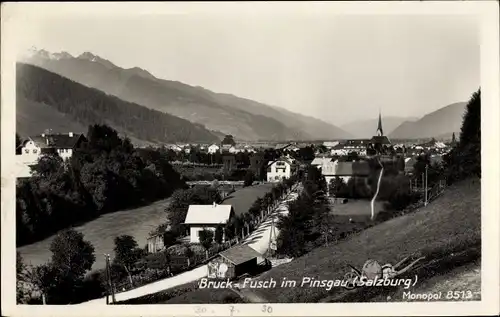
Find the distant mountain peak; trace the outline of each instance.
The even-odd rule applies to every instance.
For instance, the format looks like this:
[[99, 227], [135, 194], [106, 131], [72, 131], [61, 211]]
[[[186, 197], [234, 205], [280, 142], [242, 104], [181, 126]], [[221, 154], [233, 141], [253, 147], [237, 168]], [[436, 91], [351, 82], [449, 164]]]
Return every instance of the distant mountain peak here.
[[67, 52], [63, 51], [59, 53], [51, 53], [48, 51], [44, 49], [39, 49], [34, 46], [21, 54], [21, 59], [26, 60], [40, 58], [38, 59], [55, 60], [73, 58], [73, 56]]
[[108, 68], [114, 68], [117, 66], [108, 60], [104, 59], [99, 56], [87, 51], [78, 56], [77, 59], [87, 60], [88, 61], [92, 62], [96, 62], [105, 66]]
[[126, 70], [130, 72], [131, 72], [136, 75], [146, 78], [151, 79], [157, 79], [153, 75], [146, 70], [139, 67], [133, 67], [129, 69]]

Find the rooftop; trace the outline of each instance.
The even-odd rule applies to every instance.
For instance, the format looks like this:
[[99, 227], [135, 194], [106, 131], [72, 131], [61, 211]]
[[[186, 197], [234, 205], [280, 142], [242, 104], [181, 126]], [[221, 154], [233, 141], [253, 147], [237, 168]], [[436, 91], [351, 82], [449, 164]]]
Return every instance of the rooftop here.
[[229, 219], [233, 210], [232, 205], [219, 205], [214, 203], [213, 205], [190, 205], [185, 220], [184, 224], [225, 224]]
[[234, 265], [238, 265], [259, 257], [263, 255], [256, 251], [252, 248], [247, 245], [239, 245], [219, 253], [222, 257], [226, 259]]
[[43, 148], [62, 148], [67, 149], [74, 148], [82, 135], [83, 134], [75, 134], [69, 133], [67, 134], [45, 134], [33, 136], [29, 137], [29, 139], [23, 142], [23, 145], [30, 140], [34, 142], [38, 147]]

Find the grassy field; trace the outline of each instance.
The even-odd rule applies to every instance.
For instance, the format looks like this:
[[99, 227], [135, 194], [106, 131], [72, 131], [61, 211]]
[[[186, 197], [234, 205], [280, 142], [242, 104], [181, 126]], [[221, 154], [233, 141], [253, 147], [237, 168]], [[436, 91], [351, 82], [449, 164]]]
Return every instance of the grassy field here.
[[[481, 233], [481, 217], [480, 179], [463, 181], [452, 186], [447, 191], [428, 206], [411, 214], [399, 217], [369, 228], [338, 244], [321, 247], [287, 264], [282, 265], [265, 273], [260, 279], [265, 280], [271, 277], [278, 281], [284, 278], [300, 282], [303, 277], [313, 277], [317, 279], [342, 279], [349, 270], [349, 264], [360, 269], [366, 260], [373, 259], [383, 263], [395, 263], [407, 256], [414, 254], [426, 256], [424, 263], [430, 263], [419, 271], [418, 276], [424, 280], [449, 273], [453, 266], [462, 265], [476, 261], [480, 258]], [[342, 288], [334, 288], [328, 291], [324, 288], [293, 287], [289, 288], [260, 289], [254, 291], [270, 302], [289, 303], [294, 302], [347, 301], [367, 301], [381, 294], [382, 288], [373, 287], [361, 293], [355, 292], [355, 296], [347, 296], [347, 291]]]
[[[126, 234], [134, 236], [136, 240], [141, 248], [147, 243], [147, 239], [149, 232], [157, 227], [157, 225], [165, 221], [166, 217], [164, 210], [168, 203], [168, 198], [154, 203], [150, 205], [128, 210], [120, 211], [103, 215], [100, 217], [75, 228], [84, 234], [85, 239], [91, 242], [95, 249], [96, 261], [93, 266], [93, 269], [103, 268], [105, 264], [103, 253], [110, 253], [113, 257], [114, 239], [117, 236]], [[50, 260], [51, 254], [49, 248], [54, 236], [32, 244], [23, 246], [17, 249], [21, 253], [26, 264], [39, 265], [45, 263]]]
[[[351, 219], [356, 222], [369, 222], [371, 217], [371, 200], [358, 200], [350, 199], [346, 204], [338, 203], [330, 204], [331, 212], [335, 217], [335, 221], [340, 223], [348, 221]], [[384, 202], [380, 201], [375, 201], [374, 204], [375, 216], [381, 211], [385, 210], [384, 206]]]
[[240, 215], [248, 211], [251, 206], [258, 197], [262, 197], [273, 188], [273, 183], [263, 183], [265, 184], [260, 184], [243, 188], [238, 190], [231, 194], [224, 200], [222, 204], [229, 204], [233, 206], [236, 215]]

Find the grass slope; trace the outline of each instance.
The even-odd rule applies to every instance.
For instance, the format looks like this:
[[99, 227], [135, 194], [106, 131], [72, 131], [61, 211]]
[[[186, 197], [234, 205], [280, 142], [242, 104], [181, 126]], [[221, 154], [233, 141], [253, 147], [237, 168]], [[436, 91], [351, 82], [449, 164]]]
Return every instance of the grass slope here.
[[252, 205], [257, 198], [262, 197], [268, 192], [272, 190], [273, 184], [269, 183], [265, 183], [252, 186], [246, 187], [236, 191], [225, 198], [222, 204], [227, 205], [232, 205], [234, 209], [236, 215], [241, 215], [249, 210]]
[[[411, 254], [418, 253], [427, 257], [426, 262], [436, 260], [434, 265], [419, 272], [419, 276], [428, 277], [446, 273], [452, 263], [463, 263], [480, 257], [481, 229], [481, 212], [480, 179], [463, 181], [452, 186], [440, 197], [426, 207], [411, 214], [396, 218], [370, 228], [338, 244], [319, 248], [304, 256], [269, 271], [259, 279], [264, 280], [271, 278], [280, 281], [284, 278], [297, 280], [299, 284], [303, 277], [313, 277], [317, 279], [342, 279], [349, 270], [348, 263], [360, 269], [366, 260], [374, 259], [382, 263], [394, 263]], [[328, 298], [336, 298], [342, 301], [357, 301], [342, 295], [347, 291], [339, 287], [328, 291], [323, 288], [277, 288], [254, 290], [270, 302], [288, 303], [293, 302], [313, 302], [324, 301]], [[444, 266], [441, 259], [453, 253], [459, 257], [449, 261]], [[369, 295], [374, 297], [381, 294], [365, 294], [361, 297], [367, 301]]]

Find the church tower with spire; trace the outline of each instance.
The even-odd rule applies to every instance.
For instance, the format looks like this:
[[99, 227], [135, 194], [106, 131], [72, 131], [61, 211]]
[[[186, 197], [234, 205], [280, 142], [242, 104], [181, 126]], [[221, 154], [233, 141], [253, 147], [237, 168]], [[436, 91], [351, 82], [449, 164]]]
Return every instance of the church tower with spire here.
[[384, 135], [382, 125], [381, 113], [379, 109], [379, 115], [377, 131], [375, 132], [377, 132], [377, 136], [382, 136]]
[[372, 147], [375, 151], [376, 153], [381, 154], [386, 151], [383, 149], [388, 146], [390, 146], [391, 143], [387, 136], [384, 135], [382, 124], [381, 112], [379, 109], [378, 127], [377, 125], [376, 135], [372, 137], [371, 142], [370, 142]]

